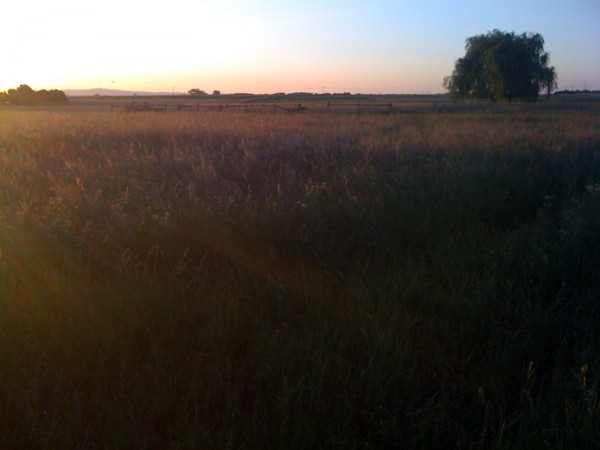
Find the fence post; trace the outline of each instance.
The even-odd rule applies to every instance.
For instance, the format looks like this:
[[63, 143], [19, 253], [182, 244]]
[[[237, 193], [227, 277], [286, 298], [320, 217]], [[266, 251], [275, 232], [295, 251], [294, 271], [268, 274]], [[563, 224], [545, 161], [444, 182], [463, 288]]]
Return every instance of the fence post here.
[[360, 100], [358, 100], [357, 103], [357, 112], [360, 112]]
[[388, 112], [390, 112], [391, 114], [392, 110], [392, 102], [389, 102], [388, 107]]

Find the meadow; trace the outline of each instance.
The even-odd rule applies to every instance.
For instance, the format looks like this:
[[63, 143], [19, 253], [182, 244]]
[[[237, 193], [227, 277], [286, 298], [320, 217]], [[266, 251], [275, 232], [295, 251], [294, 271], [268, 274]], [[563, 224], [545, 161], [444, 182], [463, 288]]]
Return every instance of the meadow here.
[[58, 108], [0, 107], [0, 448], [349, 449], [416, 448], [592, 448], [600, 445], [600, 311], [600, 102], [475, 105], [436, 112], [426, 108], [388, 114], [233, 112], [118, 112], [77, 104]]

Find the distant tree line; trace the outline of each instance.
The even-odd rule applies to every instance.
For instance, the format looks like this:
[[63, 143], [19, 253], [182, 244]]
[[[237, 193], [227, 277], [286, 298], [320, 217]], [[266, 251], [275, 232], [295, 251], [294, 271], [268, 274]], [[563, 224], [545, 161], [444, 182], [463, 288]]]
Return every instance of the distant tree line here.
[[[203, 90], [195, 88], [188, 90], [188, 95], [197, 96], [208, 96], [207, 92]], [[212, 93], [213, 96], [218, 96], [222, 93], [218, 90], [214, 90]]]
[[578, 90], [566, 90], [556, 91], [555, 94], [600, 94], [600, 90], [580, 89], [576, 89]]
[[[294, 92], [288, 93], [282, 92], [278, 92], [270, 95], [270, 97], [275, 98], [282, 98], [289, 97], [293, 98], [304, 97], [316, 97], [345, 96], [349, 96], [353, 95], [349, 92], [337, 93], [331, 93], [327, 92], [321, 93], [303, 92], [302, 91], [298, 92]], [[359, 95], [361, 94], [354, 94]]]
[[[362, 95], [360, 94], [351, 94], [350, 92], [334, 93], [323, 93], [301, 92], [294, 92], [288, 93], [282, 92], [278, 92], [271, 94], [260, 94], [237, 92], [239, 93], [223, 94], [229, 97], [242, 98], [255, 98], [257, 97], [262, 98], [279, 99], [288, 98], [311, 97], [328, 97], [335, 96], [333, 97], [343, 96]], [[188, 96], [207, 97], [210, 95], [215, 96], [220, 96], [221, 94], [220, 90], [215, 90], [210, 94], [203, 90], [195, 88], [188, 90]]]
[[24, 105], [29, 105], [49, 103], [66, 102], [67, 98], [64, 91], [55, 89], [49, 90], [44, 89], [36, 91], [26, 84], [23, 84], [14, 89], [10, 89], [5, 92], [0, 92], [0, 103], [6, 103]]

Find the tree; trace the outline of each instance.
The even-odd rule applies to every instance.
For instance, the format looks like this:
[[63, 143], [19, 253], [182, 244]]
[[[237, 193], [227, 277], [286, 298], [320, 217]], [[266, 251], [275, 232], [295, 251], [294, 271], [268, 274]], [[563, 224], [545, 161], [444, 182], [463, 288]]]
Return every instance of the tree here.
[[12, 98], [13, 103], [30, 104], [35, 103], [35, 92], [29, 85], [25, 84], [21, 84], [14, 90], [9, 90], [9, 94], [13, 93], [13, 100]]
[[31, 95], [35, 92], [29, 85], [25, 84], [21, 84], [20, 86], [16, 88], [16, 93], [21, 96]]
[[218, 96], [222, 93], [218, 90], [213, 90], [213, 91], [212, 95], [214, 96]]
[[541, 90], [546, 90], [548, 94], [555, 89], [557, 76], [554, 67], [549, 67], [549, 54], [544, 51], [544, 40], [540, 34], [524, 33], [520, 35], [495, 30], [484, 35], [477, 35], [467, 39], [465, 48], [466, 52], [465, 57], [457, 59], [452, 75], [445, 78], [443, 84], [453, 98], [465, 98], [476, 99], [487, 98], [493, 101], [501, 99], [513, 100], [536, 101]]
[[61, 90], [53, 89], [49, 91], [44, 89], [36, 91], [26, 84], [23, 84], [15, 89], [10, 89], [6, 92], [0, 93], [0, 101], [24, 105], [31, 105], [47, 103], [61, 102], [65, 102], [68, 100], [65, 93]]
[[195, 88], [191, 89], [188, 92], [189, 95], [199, 96], [203, 96], [207, 95], [205, 91]]
[[[64, 91], [56, 89], [50, 89], [52, 90], [46, 92], [45, 97], [47, 101], [52, 102], [65, 102], [68, 100]], [[39, 90], [38, 93], [40, 92]]]

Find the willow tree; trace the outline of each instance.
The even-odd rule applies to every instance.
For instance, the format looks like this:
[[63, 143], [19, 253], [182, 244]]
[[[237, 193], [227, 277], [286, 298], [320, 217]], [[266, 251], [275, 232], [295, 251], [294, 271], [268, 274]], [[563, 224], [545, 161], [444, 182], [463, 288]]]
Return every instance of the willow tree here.
[[466, 39], [465, 56], [456, 60], [453, 74], [445, 78], [443, 84], [453, 98], [472, 99], [489, 99], [493, 101], [501, 99], [513, 100], [536, 101], [541, 90], [545, 90], [548, 94], [555, 89], [557, 76], [554, 67], [549, 67], [549, 55], [544, 49], [544, 40], [540, 34], [524, 33], [519, 35], [495, 30], [484, 35], [477, 35]]

